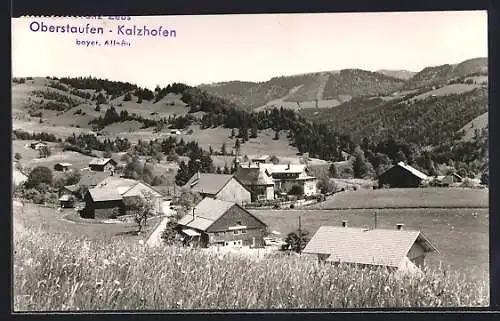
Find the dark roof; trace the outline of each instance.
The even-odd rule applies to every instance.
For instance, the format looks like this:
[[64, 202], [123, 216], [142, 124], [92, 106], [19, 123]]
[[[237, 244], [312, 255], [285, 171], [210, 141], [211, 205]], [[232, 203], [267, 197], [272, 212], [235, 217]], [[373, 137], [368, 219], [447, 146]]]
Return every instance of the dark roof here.
[[183, 186], [189, 188], [194, 192], [203, 193], [213, 195], [215, 195], [235, 176], [231, 175], [220, 174], [204, 173], [200, 173], [198, 174], [194, 174], [188, 182]]
[[341, 227], [326, 226], [321, 226], [309, 242], [303, 252], [315, 254], [325, 254], [330, 255], [327, 261], [399, 267], [402, 261], [407, 255], [412, 246], [416, 242], [423, 246], [426, 252], [434, 252], [439, 253], [432, 243], [424, 237], [420, 231], [393, 230], [383, 229], [372, 229]]

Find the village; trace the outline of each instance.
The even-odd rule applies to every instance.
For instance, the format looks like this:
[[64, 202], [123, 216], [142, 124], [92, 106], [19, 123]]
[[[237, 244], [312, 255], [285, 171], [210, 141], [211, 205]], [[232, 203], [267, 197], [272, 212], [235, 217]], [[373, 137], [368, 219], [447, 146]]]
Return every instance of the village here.
[[[142, 207], [142, 217], [137, 221], [140, 227], [151, 217], [160, 217], [146, 240], [147, 245], [164, 246], [163, 240], [167, 225], [171, 226], [170, 236], [183, 246], [213, 251], [260, 257], [269, 253], [285, 250], [289, 252], [318, 257], [321, 262], [381, 266], [407, 273], [422, 273], [426, 256], [430, 254], [437, 255], [441, 252], [426, 235], [425, 231], [404, 229], [404, 221], [398, 222], [392, 229], [377, 227], [377, 217], [375, 212], [374, 225], [350, 226], [345, 219], [339, 226], [323, 225], [308, 239], [301, 239], [300, 216], [297, 231], [284, 236], [280, 231], [273, 230], [260, 218], [252, 213], [251, 209], [287, 210], [291, 211], [321, 205], [335, 200], [339, 193], [352, 193], [357, 188], [347, 185], [321, 191], [318, 177], [313, 175], [304, 161], [309, 155], [300, 155], [294, 163], [279, 164], [268, 155], [259, 155], [245, 159], [237, 154], [234, 159], [236, 171], [232, 174], [203, 173], [198, 171], [175, 193], [161, 191], [150, 185], [125, 175], [123, 169], [125, 165], [111, 158], [95, 158], [88, 162], [88, 166], [80, 169], [79, 181], [59, 188], [57, 203], [53, 204], [54, 211], [65, 212], [73, 211], [82, 219], [100, 221], [119, 222], [121, 218], [136, 218]], [[402, 161], [384, 172], [368, 190], [391, 189], [420, 189], [426, 186], [443, 187], [460, 186], [465, 180], [455, 172], [445, 176], [428, 176]], [[41, 140], [25, 144], [24, 148], [36, 150], [41, 158], [50, 153], [50, 147]], [[19, 170], [20, 166], [15, 165], [13, 169], [13, 182], [16, 187], [24, 184], [29, 178]], [[55, 173], [69, 173], [74, 170], [73, 165], [67, 162], [57, 162], [52, 169]], [[193, 203], [181, 205], [187, 193], [193, 196]], [[294, 236], [299, 238], [295, 244], [290, 238]], [[150, 204], [144, 209], [144, 203]]]

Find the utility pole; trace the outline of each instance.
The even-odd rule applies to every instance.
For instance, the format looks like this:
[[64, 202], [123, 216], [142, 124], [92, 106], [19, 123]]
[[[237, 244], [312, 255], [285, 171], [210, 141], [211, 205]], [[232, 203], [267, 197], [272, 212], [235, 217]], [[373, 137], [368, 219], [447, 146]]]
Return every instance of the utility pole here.
[[298, 253], [301, 254], [302, 248], [301, 250], [302, 244], [302, 240], [301, 223], [301, 217], [299, 216], [298, 218], [299, 226], [298, 230], [299, 234], [299, 244]]

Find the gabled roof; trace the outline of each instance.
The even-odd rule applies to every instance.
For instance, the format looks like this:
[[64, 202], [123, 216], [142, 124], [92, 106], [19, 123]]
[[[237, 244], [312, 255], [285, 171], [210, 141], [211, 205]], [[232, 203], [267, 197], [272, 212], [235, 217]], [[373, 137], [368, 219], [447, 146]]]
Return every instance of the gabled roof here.
[[185, 187], [189, 188], [194, 192], [203, 193], [211, 195], [215, 195], [235, 176], [231, 175], [223, 174], [203, 173], [194, 174], [184, 186]]
[[122, 196], [116, 191], [112, 189], [92, 188], [94, 189], [89, 189], [88, 192], [94, 202], [105, 201], [122, 200]]
[[89, 165], [101, 165], [101, 166], [105, 165], [109, 162], [113, 162], [115, 164], [117, 163], [111, 158], [98, 158], [96, 159], [92, 159], [89, 163]]
[[59, 201], [69, 201], [73, 198], [69, 195], [65, 194], [66, 195], [62, 195], [59, 199]]
[[240, 166], [235, 173], [235, 177], [243, 184], [249, 186], [254, 185], [252, 186], [266, 185], [266, 186], [270, 185], [274, 185], [274, 180], [269, 176], [265, 172], [265, 168], [253, 167], [242, 167]]
[[194, 219], [193, 217], [193, 213], [191, 212], [183, 217], [178, 221], [178, 224], [189, 227], [204, 231], [210, 227], [217, 220], [221, 217], [232, 207], [236, 205], [235, 203], [226, 201], [209, 198], [207, 197], [202, 200], [194, 209]]
[[101, 172], [85, 171], [81, 171], [81, 177], [78, 183], [78, 185], [83, 186], [91, 186], [95, 185], [99, 183], [112, 174], [108, 172]]
[[110, 176], [98, 183], [95, 189], [112, 189], [114, 190], [123, 197], [140, 197], [144, 196], [144, 190], [151, 192], [155, 196], [159, 197], [163, 195], [162, 194], [147, 184], [136, 180], [124, 178], [116, 176]]
[[439, 253], [433, 244], [424, 237], [420, 231], [377, 229], [370, 229], [326, 226], [322, 226], [311, 239], [303, 251], [304, 253], [321, 254], [330, 255], [326, 261], [350, 263], [399, 267], [402, 261], [407, 255], [409, 251], [415, 242], [419, 243], [427, 252], [434, 252]]
[[400, 162], [396, 165], [402, 168], [421, 179], [424, 180], [428, 179], [428, 176], [425, 174], [416, 169], [409, 165], [404, 163], [405, 162]]
[[63, 188], [68, 190], [69, 191], [73, 193], [77, 192], [79, 189], [79, 185], [77, 184], [73, 184], [75, 185], [68, 185], [63, 187]]

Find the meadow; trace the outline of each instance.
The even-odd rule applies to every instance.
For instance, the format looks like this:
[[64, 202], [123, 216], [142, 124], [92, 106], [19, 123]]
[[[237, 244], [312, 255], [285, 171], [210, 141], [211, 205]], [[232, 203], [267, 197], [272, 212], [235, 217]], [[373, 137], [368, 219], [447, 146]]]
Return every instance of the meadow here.
[[212, 254], [200, 250], [175, 247], [167, 247], [161, 250], [147, 247], [142, 242], [98, 240], [90, 241], [84, 238], [70, 239], [60, 234], [51, 234], [27, 227], [21, 232], [14, 245], [14, 289], [13, 298], [15, 311], [52, 311], [125, 310], [242, 309], [373, 308], [396, 307], [440, 307], [485, 306], [489, 304], [489, 285], [487, 276], [480, 281], [471, 281], [462, 274], [441, 269], [427, 270], [425, 276], [413, 277], [387, 273], [386, 269], [376, 268], [362, 269], [350, 266], [336, 266], [322, 264], [311, 258], [282, 255], [272, 255], [257, 261], [244, 257], [227, 254]]
[[313, 205], [307, 208], [314, 209], [345, 209], [368, 208], [487, 208], [489, 205], [489, 196], [488, 189], [458, 188], [404, 188], [382, 189], [370, 190], [362, 189], [355, 191], [349, 191], [337, 193], [324, 202]]
[[350, 227], [374, 227], [374, 213], [377, 212], [377, 228], [396, 229], [396, 224], [403, 223], [405, 230], [420, 230], [440, 251], [440, 255], [431, 255], [426, 258], [426, 264], [436, 267], [442, 264], [449, 267], [453, 270], [460, 271], [473, 278], [489, 272], [489, 209], [405, 209], [400, 209], [389, 209], [321, 210], [251, 210], [251, 212], [266, 223], [270, 230], [277, 230], [284, 236], [298, 229], [298, 221], [300, 216], [302, 229], [308, 231], [310, 237], [323, 225], [340, 226], [343, 220], [347, 220]]

